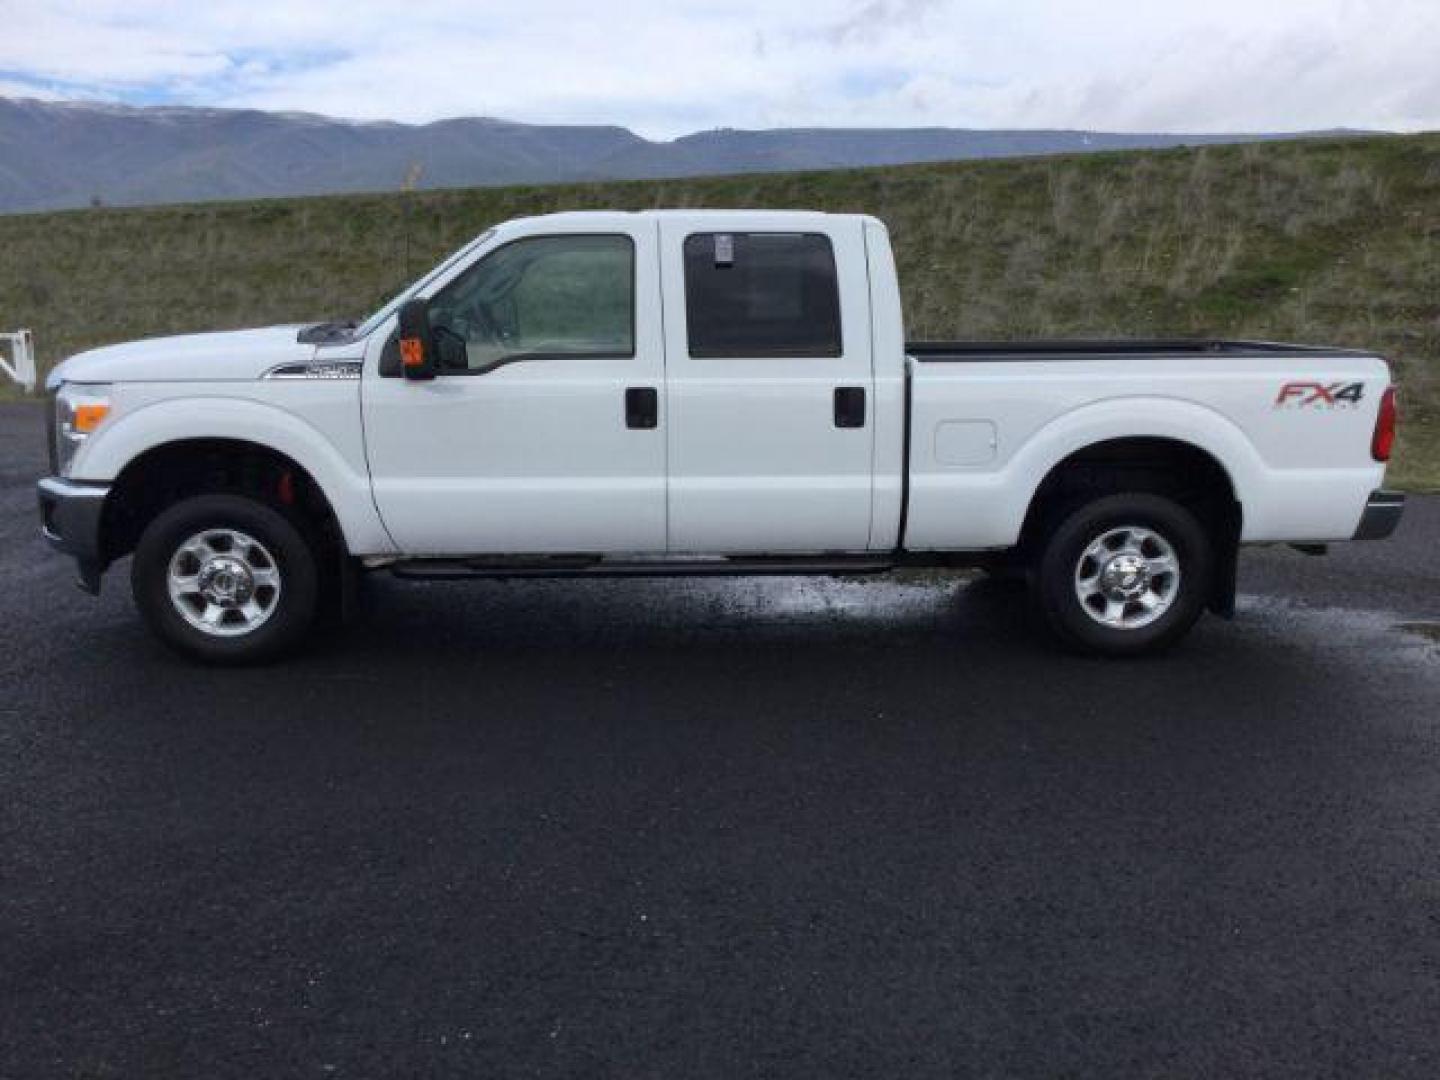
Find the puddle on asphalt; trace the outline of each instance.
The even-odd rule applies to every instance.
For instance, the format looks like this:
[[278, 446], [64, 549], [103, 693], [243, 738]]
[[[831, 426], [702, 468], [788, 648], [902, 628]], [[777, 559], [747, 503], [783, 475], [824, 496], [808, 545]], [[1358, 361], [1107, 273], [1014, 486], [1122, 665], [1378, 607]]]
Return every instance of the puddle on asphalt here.
[[1440, 622], [1408, 618], [1395, 613], [1335, 608], [1314, 607], [1275, 597], [1241, 596], [1235, 629], [1275, 638], [1299, 638], [1323, 648], [1366, 652], [1377, 661], [1417, 662], [1440, 668]]
[[[879, 625], [920, 624], [954, 615], [972, 605], [971, 618], [995, 618], [991, 604], [1010, 605], [1024, 600], [987, 590], [1005, 590], [1005, 585], [992, 585], [981, 578], [958, 575], [946, 578], [900, 580], [883, 578], [840, 580], [817, 578], [737, 580], [691, 583], [692, 595], [704, 595], [713, 609], [741, 623], [769, 619], [786, 622], [840, 618]], [[1440, 621], [1416, 620], [1395, 613], [1309, 606], [1288, 598], [1246, 595], [1239, 598], [1237, 620], [1228, 626], [1208, 617], [1199, 628], [1213, 634], [1263, 640], [1268, 649], [1300, 645], [1320, 650], [1342, 649], [1408, 664], [1417, 662], [1440, 669]]]
[[[975, 575], [955, 574], [839, 579], [821, 578], [691, 579], [677, 591], [674, 582], [631, 591], [629, 609], [646, 608], [647, 623], [692, 626], [697, 606], [705, 611], [708, 632], [763, 632], [764, 628], [811, 623], [869, 630], [908, 627], [923, 633], [945, 623], [965, 624], [965, 633], [983, 634], [990, 621], [1003, 619], [1010, 634], [1025, 620], [1018, 608], [1026, 606], [1024, 590]], [[1239, 598], [1237, 620], [1228, 625], [1208, 616], [1198, 629], [1214, 641], [1227, 638], [1238, 647], [1290, 648], [1367, 654], [1367, 663], [1382, 657], [1403, 664], [1420, 663], [1440, 669], [1440, 623], [1388, 612], [1310, 606], [1290, 598], [1246, 594]]]
[[882, 622], [900, 622], [943, 612], [964, 584], [963, 580], [900, 581], [881, 579], [776, 578], [772, 579], [730, 579], [707, 582], [696, 580], [689, 584], [692, 595], [708, 595], [708, 599], [727, 614], [746, 617], [777, 617], [783, 619], [823, 618], [836, 615], [854, 615]]

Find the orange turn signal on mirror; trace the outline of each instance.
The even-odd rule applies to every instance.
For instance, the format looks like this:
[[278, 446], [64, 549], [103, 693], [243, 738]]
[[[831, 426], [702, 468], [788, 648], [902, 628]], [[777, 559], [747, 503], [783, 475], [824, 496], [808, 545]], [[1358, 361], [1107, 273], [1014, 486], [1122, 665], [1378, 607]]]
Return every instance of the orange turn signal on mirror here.
[[420, 338], [408, 337], [400, 339], [399, 344], [402, 362], [405, 367], [418, 367], [424, 364], [424, 353], [423, 344]]
[[72, 427], [74, 431], [87, 434], [96, 430], [109, 414], [111, 406], [100, 404], [82, 404], [75, 407], [72, 423]]

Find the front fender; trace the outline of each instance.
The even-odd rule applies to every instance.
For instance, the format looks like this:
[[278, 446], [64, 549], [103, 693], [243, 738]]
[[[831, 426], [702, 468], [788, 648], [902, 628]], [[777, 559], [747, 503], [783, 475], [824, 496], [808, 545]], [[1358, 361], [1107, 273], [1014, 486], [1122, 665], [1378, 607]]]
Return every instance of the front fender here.
[[358, 405], [353, 399], [338, 409], [335, 402], [311, 402], [322, 419], [330, 419], [326, 430], [291, 411], [270, 403], [230, 396], [187, 396], [145, 403], [125, 402], [111, 421], [100, 428], [77, 455], [72, 475], [75, 479], [100, 482], [114, 481], [126, 466], [146, 452], [171, 444], [194, 439], [228, 439], [256, 444], [289, 457], [310, 474], [331, 505], [350, 551], [355, 554], [386, 554], [396, 550], [375, 509], [359, 433]]

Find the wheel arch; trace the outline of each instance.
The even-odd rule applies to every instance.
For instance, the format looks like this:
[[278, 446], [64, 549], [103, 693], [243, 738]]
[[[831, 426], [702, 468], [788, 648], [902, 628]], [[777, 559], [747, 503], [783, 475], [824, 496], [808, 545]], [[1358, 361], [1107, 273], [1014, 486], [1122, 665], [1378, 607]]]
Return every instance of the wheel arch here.
[[1061, 413], [1027, 437], [1007, 469], [1021, 484], [1024, 511], [1045, 481], [1067, 462], [1097, 446], [1128, 440], [1182, 444], [1210, 458], [1224, 473], [1239, 503], [1247, 502], [1265, 470], [1263, 462], [1250, 438], [1233, 420], [1205, 404], [1171, 397], [1137, 395], [1104, 399]]
[[283, 462], [296, 474], [308, 478], [333, 517], [347, 550], [355, 554], [386, 554], [395, 548], [376, 511], [360, 440], [358, 406], [354, 418], [353, 445], [342, 450], [335, 442], [349, 434], [330, 435], [289, 411], [265, 403], [238, 398], [200, 397], [159, 401], [122, 414], [94, 435], [76, 462], [76, 478], [109, 482], [114, 489], [126, 478], [132, 480], [161, 455], [184, 455], [185, 448], [246, 454]]
[[1206, 447], [1172, 436], [1130, 435], [1100, 440], [1077, 448], [1051, 466], [1032, 493], [1021, 527], [1018, 546], [1027, 555], [1034, 553], [1060, 518], [1083, 502], [1130, 490], [1167, 496], [1192, 511], [1210, 536], [1215, 558], [1214, 582], [1206, 605], [1217, 614], [1228, 617], [1234, 612], [1239, 541], [1243, 528], [1244, 504], [1232, 473], [1223, 460]]
[[333, 503], [308, 468], [287, 454], [248, 439], [199, 437], [173, 440], [150, 447], [129, 461], [114, 478], [101, 518], [101, 546], [107, 563], [130, 552], [149, 523], [167, 508], [187, 497], [210, 492], [231, 491], [246, 494], [287, 509], [310, 521], [327, 540], [344, 545], [344, 534]]

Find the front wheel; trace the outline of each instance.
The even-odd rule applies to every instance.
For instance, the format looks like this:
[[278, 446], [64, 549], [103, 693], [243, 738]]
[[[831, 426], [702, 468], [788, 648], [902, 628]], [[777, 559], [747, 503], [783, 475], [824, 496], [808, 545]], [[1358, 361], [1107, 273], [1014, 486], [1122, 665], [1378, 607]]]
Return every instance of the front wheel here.
[[146, 528], [135, 550], [132, 567], [132, 588], [137, 605], [152, 630], [170, 646], [187, 655], [212, 663], [244, 664], [272, 659], [297, 644], [315, 620], [319, 590], [315, 555], [302, 530], [277, 508], [243, 495], [209, 494], [186, 499], [165, 510]]
[[1212, 546], [1206, 531], [1190, 510], [1168, 498], [1140, 492], [1105, 496], [1074, 509], [1057, 524], [1040, 553], [1035, 584], [1036, 596], [1046, 621], [1064, 642], [1083, 651], [1099, 655], [1130, 656], [1162, 651], [1180, 641], [1202, 614], [1212, 578]]

